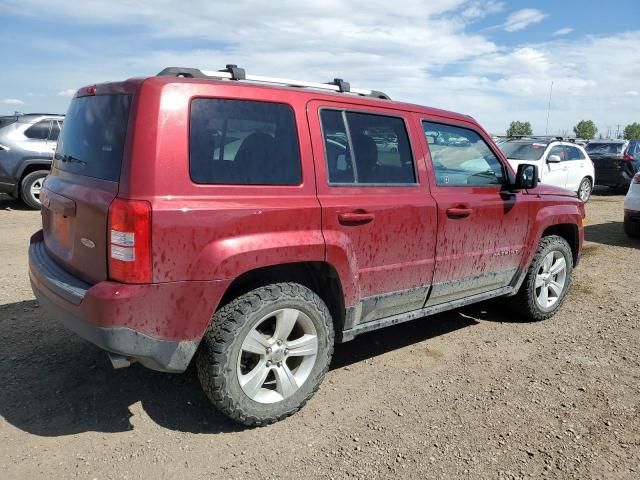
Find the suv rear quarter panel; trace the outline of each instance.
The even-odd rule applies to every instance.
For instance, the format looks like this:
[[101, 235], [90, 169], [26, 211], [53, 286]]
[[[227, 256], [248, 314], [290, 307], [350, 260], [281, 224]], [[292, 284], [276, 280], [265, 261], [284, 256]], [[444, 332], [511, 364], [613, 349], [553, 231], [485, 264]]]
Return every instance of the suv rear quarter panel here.
[[[152, 266], [154, 283], [188, 280], [231, 280], [252, 269], [291, 262], [324, 260], [324, 243], [321, 230], [320, 208], [315, 192], [313, 157], [305, 115], [304, 98], [286, 91], [275, 90], [269, 96], [252, 87], [227, 86], [218, 82], [200, 82], [181, 79], [178, 84], [164, 78], [152, 78], [145, 81], [140, 90], [131, 162], [123, 166], [119, 196], [148, 200], [152, 205]], [[303, 181], [297, 186], [204, 185], [192, 182], [189, 173], [189, 127], [190, 103], [193, 98], [221, 98], [278, 102], [288, 104], [293, 108], [299, 139]]]

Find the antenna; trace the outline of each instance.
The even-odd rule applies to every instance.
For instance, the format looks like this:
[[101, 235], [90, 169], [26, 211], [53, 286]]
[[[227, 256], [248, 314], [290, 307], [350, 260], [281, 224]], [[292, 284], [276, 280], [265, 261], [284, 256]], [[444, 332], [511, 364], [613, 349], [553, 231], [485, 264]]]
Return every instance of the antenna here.
[[554, 82], [552, 80], [550, 87], [549, 98], [548, 105], [548, 109], [546, 125], [545, 130], [545, 135], [548, 135], [548, 129], [550, 113], [551, 100], [552, 96], [552, 91]]

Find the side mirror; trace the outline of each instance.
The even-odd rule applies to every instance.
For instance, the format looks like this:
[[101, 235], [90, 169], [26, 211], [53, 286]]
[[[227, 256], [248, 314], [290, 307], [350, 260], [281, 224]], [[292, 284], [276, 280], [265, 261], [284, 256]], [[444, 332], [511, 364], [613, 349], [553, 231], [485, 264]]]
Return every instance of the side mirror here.
[[530, 164], [519, 164], [517, 170], [515, 186], [516, 189], [533, 189], [537, 187], [539, 179], [538, 168], [536, 165]]
[[560, 156], [556, 155], [550, 155], [547, 160], [547, 163], [560, 163], [561, 161], [561, 160]]

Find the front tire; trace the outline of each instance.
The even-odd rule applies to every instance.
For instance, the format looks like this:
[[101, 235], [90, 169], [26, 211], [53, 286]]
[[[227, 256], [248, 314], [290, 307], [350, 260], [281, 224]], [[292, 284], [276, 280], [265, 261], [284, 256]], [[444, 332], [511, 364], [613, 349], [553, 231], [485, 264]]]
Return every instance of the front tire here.
[[317, 391], [329, 366], [333, 351], [334, 335], [332, 318], [326, 305], [312, 290], [295, 283], [279, 283], [258, 288], [238, 297], [215, 313], [200, 346], [196, 360], [198, 375], [204, 391], [215, 406], [231, 419], [248, 426], [260, 426], [276, 422], [298, 411]]
[[45, 170], [39, 170], [30, 173], [22, 179], [20, 187], [20, 197], [24, 204], [31, 209], [36, 210], [41, 209], [40, 196], [40, 192], [45, 178], [49, 172]]
[[513, 303], [519, 313], [530, 320], [537, 321], [544, 320], [553, 316], [564, 302], [572, 280], [573, 258], [571, 248], [565, 239], [559, 236], [553, 235], [543, 237], [531, 263], [524, 281], [518, 293], [513, 299]]
[[592, 183], [589, 178], [585, 177], [580, 183], [579, 188], [577, 193], [579, 197], [583, 202], [583, 203], [587, 203], [590, 198], [592, 191]]

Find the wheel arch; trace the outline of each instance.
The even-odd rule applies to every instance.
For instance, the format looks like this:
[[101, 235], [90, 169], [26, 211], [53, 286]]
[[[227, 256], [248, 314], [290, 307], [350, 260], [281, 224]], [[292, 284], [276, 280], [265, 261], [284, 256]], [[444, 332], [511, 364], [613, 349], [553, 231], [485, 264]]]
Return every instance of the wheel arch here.
[[29, 159], [22, 162], [17, 172], [16, 173], [16, 177], [19, 182], [27, 175], [35, 171], [41, 170], [45, 170], [50, 171], [52, 163], [52, 160], [38, 159]]
[[559, 224], [556, 224], [549, 226], [542, 232], [541, 239], [547, 236], [556, 235], [566, 240], [570, 247], [572, 252], [574, 265], [578, 264], [579, 254], [579, 230], [577, 225], [572, 223], [563, 223]]
[[344, 326], [346, 312], [342, 285], [337, 271], [330, 263], [319, 261], [307, 261], [259, 267], [242, 273], [229, 284], [219, 303], [217, 309], [221, 308], [239, 296], [252, 290], [272, 283], [293, 282], [303, 285], [315, 292], [326, 304], [332, 316], [335, 332], [341, 332]]

